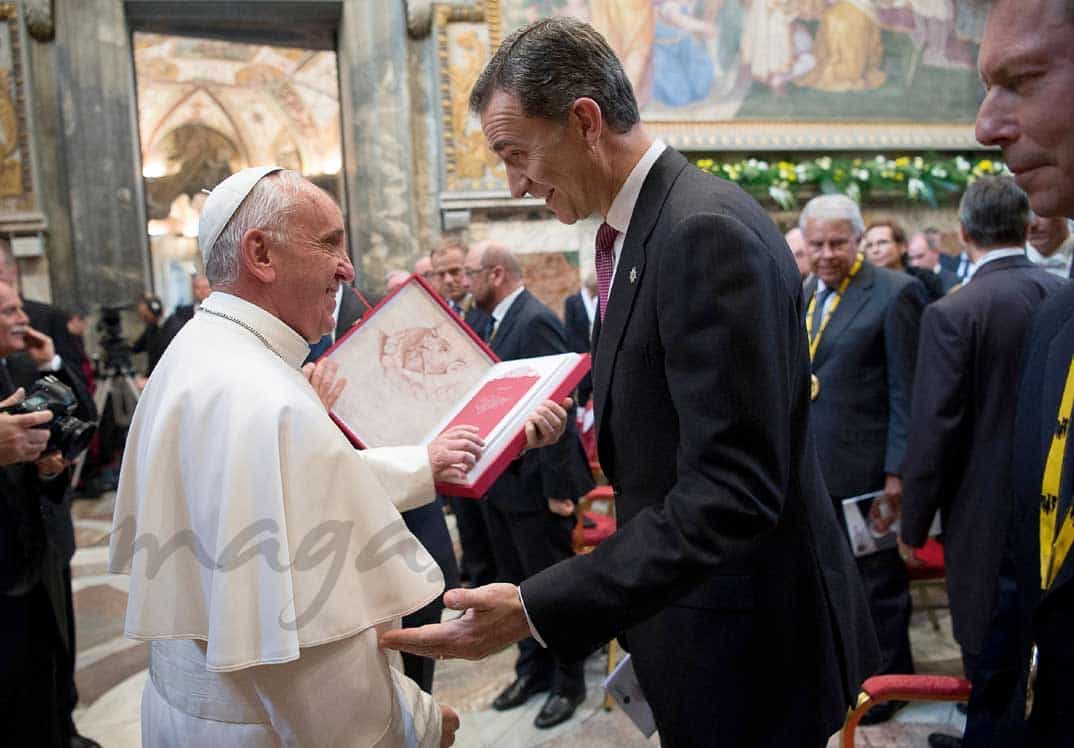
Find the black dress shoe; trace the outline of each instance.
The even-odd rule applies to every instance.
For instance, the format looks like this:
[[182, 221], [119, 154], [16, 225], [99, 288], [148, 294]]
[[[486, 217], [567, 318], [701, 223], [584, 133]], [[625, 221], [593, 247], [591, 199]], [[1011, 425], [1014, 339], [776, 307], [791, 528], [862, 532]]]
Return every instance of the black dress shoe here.
[[574, 713], [576, 708], [584, 699], [584, 694], [572, 696], [556, 693], [551, 693], [534, 721], [535, 726], [542, 729], [549, 728], [567, 721]]
[[928, 735], [927, 741], [930, 748], [960, 748], [962, 744], [962, 738], [940, 733], [933, 733]]
[[492, 707], [498, 711], [502, 711], [514, 708], [523, 704], [534, 694], [548, 690], [549, 686], [548, 682], [541, 682], [531, 676], [524, 676], [517, 679], [500, 693], [493, 702]]
[[898, 710], [905, 706], [907, 702], [894, 700], [881, 703], [873, 707], [863, 715], [858, 724], [865, 726], [877, 724], [890, 720]]

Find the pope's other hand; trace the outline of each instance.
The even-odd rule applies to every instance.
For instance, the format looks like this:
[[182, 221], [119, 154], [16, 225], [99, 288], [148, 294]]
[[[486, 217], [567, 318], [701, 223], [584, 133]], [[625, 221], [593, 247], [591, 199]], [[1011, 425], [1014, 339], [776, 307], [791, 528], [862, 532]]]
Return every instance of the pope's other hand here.
[[529, 636], [530, 631], [516, 585], [496, 583], [473, 589], [456, 588], [444, 594], [445, 608], [464, 611], [463, 615], [444, 623], [404, 629], [397, 629], [386, 632], [379, 639], [380, 646], [428, 657], [481, 659]]
[[442, 721], [440, 748], [448, 748], [454, 744], [455, 738], [455, 734], [460, 725], [460, 719], [458, 715], [451, 707], [441, 704], [439, 705]]
[[434, 481], [460, 481], [477, 462], [485, 445], [476, 427], [465, 425], [450, 428], [430, 442], [427, 448]]

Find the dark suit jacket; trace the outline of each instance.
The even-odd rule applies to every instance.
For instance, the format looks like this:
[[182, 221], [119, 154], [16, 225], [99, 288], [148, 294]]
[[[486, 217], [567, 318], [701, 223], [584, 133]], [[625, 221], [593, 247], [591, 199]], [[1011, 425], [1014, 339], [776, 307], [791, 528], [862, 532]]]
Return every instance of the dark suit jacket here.
[[[587, 353], [591, 352], [590, 322], [581, 291], [566, 298], [564, 304], [564, 320], [569, 350], [580, 353]], [[578, 395], [579, 405], [585, 405], [592, 393], [592, 383], [590, 373], [578, 385]]]
[[[568, 417], [566, 434], [557, 444], [527, 452], [520, 460], [516, 460], [489, 490], [487, 498], [508, 512], [548, 512], [547, 498], [578, 498], [591, 490], [594, 484], [583, 449], [577, 435], [573, 410]], [[501, 360], [513, 360], [568, 352], [563, 326], [553, 312], [527, 291], [523, 290], [506, 312], [490, 345]]]
[[194, 308], [192, 304], [178, 305], [172, 315], [174, 317], [182, 323], [190, 321], [194, 315]]
[[[1071, 745], [1070, 719], [1074, 714], [1074, 692], [1070, 687], [1070, 675], [1074, 670], [1074, 647], [1071, 643], [1071, 633], [1074, 629], [1074, 556], [1068, 556], [1051, 588], [1042, 594], [1040, 588], [1039, 533], [1039, 510], [1042, 479], [1046, 457], [1056, 425], [1058, 409], [1070, 361], [1074, 355], [1074, 286], [1067, 285], [1047, 298], [1034, 317], [1026, 343], [1016, 407], [1012, 470], [1014, 505], [1009, 542], [1010, 556], [1017, 573], [1017, 608], [1010, 617], [998, 616], [1002, 621], [1011, 620], [1019, 645], [1014, 660], [1019, 670], [1018, 683], [1012, 692], [1007, 734], [995, 744], [1009, 747]], [[1028, 725], [1029, 735], [1022, 736], [1029, 654], [1033, 641], [1040, 647], [1040, 665], [1035, 691], [1035, 707]], [[1074, 439], [1067, 439], [1060, 499], [1060, 513], [1074, 501]]]
[[1021, 350], [1033, 313], [1046, 295], [1064, 283], [1020, 256], [985, 263], [964, 288], [926, 308], [922, 318], [918, 360], [913, 392], [912, 424], [903, 467], [902, 538], [912, 546], [923, 545], [935, 511], [941, 510], [949, 593], [955, 638], [968, 653], [980, 653], [996, 600], [997, 581], [1011, 509], [1010, 455]]
[[[719, 737], [697, 732], [720, 723], [724, 742], [732, 745], [737, 730], [750, 745], [820, 745], [839, 727], [864, 678], [874, 671], [877, 647], [860, 581], [822, 480], [808, 426], [810, 376], [800, 275], [780, 232], [755, 201], [733, 185], [697, 170], [670, 147], [661, 155], [646, 178], [627, 231], [602, 328], [595, 331], [594, 393], [600, 461], [616, 492], [619, 531], [591, 552], [556, 565], [522, 583], [522, 596], [537, 632], [565, 659], [582, 655], [621, 632], [637, 662], [649, 662], [638, 677], [650, 701], [689, 703], [694, 722], [659, 727], [687, 745]], [[764, 715], [770, 703], [780, 703], [778, 720]]]
[[[866, 261], [848, 288], [822, 336], [813, 363], [813, 371], [820, 380], [819, 396], [812, 404], [810, 419], [824, 478], [832, 497], [845, 498], [883, 488], [886, 474], [900, 475], [909, 427], [911, 387], [914, 370], [922, 290], [919, 283], [906, 274], [879, 268]], [[812, 283], [806, 295], [813, 295], [817, 283]]]

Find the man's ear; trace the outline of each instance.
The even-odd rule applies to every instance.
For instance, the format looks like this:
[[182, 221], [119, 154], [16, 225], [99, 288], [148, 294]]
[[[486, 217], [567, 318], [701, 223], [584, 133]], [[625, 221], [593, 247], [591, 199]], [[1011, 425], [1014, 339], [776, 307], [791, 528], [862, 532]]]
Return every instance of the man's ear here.
[[261, 229], [248, 229], [242, 237], [239, 250], [239, 258], [240, 264], [250, 276], [263, 283], [272, 283], [276, 277], [276, 268], [270, 248], [271, 241], [269, 235]]
[[603, 131], [603, 120], [600, 105], [592, 99], [587, 97], [582, 97], [575, 100], [572, 105], [571, 112], [576, 119], [582, 136], [590, 147], [594, 147]]

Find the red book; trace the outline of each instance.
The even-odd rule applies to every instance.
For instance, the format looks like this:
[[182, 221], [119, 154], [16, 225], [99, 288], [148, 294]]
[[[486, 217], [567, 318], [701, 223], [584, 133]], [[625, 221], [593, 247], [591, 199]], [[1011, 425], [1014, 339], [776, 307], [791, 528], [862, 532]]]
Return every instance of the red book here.
[[337, 363], [349, 383], [330, 414], [350, 440], [359, 448], [425, 444], [453, 425], [476, 425], [487, 445], [481, 457], [462, 482], [436, 483], [438, 492], [479, 499], [525, 447], [525, 420], [544, 400], [567, 398], [589, 369], [589, 355], [572, 353], [503, 362], [487, 347], [417, 274], [384, 300], [337, 341], [325, 355]]

